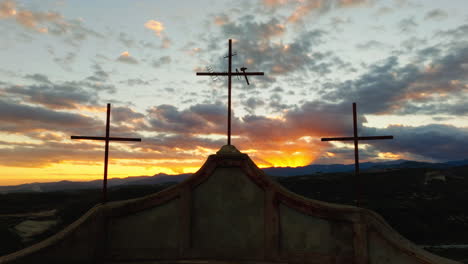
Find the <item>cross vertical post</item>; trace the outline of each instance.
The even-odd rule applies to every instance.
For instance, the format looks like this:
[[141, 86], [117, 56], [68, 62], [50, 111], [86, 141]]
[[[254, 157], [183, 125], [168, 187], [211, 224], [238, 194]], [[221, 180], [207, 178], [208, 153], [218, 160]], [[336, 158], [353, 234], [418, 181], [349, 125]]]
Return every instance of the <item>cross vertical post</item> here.
[[110, 103], [108, 103], [107, 106], [106, 125], [106, 129], [105, 148], [104, 169], [103, 193], [103, 201], [107, 201], [107, 184], [108, 166], [108, 162], [109, 146], [109, 142], [110, 122]]
[[104, 140], [105, 142], [104, 168], [103, 188], [102, 191], [102, 203], [106, 203], [107, 201], [107, 180], [108, 168], [109, 146], [109, 142], [112, 141], [136, 141], [140, 142], [142, 138], [128, 138], [114, 137], [110, 137], [110, 116], [111, 106], [108, 102], [107, 106], [106, 127], [106, 136], [104, 137], [88, 136], [71, 136], [71, 139], [75, 139], [96, 140]]
[[[228, 145], [231, 145], [231, 74], [229, 74], [228, 77]], [[229, 45], [228, 64], [228, 73], [231, 73], [232, 57], [232, 41], [233, 40], [229, 39]]]
[[356, 192], [356, 202], [357, 206], [360, 206], [361, 194], [359, 167], [359, 159], [358, 142], [357, 121], [356, 104], [357, 103], [353, 102], [353, 125], [354, 145], [355, 166]]
[[356, 103], [353, 103], [353, 137], [348, 137], [326, 138], [321, 138], [321, 141], [354, 141], [354, 145], [355, 167], [355, 173], [356, 187], [355, 185], [356, 193], [356, 206], [360, 207], [362, 198], [361, 197], [361, 193], [362, 189], [360, 176], [359, 173], [359, 159], [358, 142], [361, 140], [370, 140], [389, 139], [393, 139], [393, 136], [375, 136], [359, 137], [357, 127], [357, 116]]
[[264, 75], [264, 72], [245, 72], [246, 67], [243, 72], [235, 71], [237, 72], [232, 72], [232, 57], [237, 54], [236, 51], [233, 55], [232, 50], [232, 39], [229, 39], [228, 44], [229, 44], [228, 51], [228, 55], [223, 58], [228, 58], [228, 72], [197, 72], [196, 75], [199, 76], [228, 76], [228, 105], [227, 138], [227, 144], [231, 146], [231, 90], [231, 86], [232, 76], [245, 76], [246, 80], [248, 75]]

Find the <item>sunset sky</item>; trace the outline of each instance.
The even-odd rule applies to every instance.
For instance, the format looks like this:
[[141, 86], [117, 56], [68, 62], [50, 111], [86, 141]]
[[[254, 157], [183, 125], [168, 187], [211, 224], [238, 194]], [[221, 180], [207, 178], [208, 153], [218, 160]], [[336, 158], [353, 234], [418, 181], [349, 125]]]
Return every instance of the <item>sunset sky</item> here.
[[321, 142], [320, 137], [352, 136], [352, 101], [357, 103], [360, 136], [393, 135], [393, 140], [362, 142], [360, 150], [361, 161], [382, 161], [394, 159], [406, 159], [436, 162], [466, 159], [468, 155], [468, 15], [466, 0], [257, 0], [221, 1], [215, 0], [179, 1], [106, 0], [92, 1], [75, 0], [0, 1], [0, 185], [66, 180], [88, 180], [102, 178], [104, 145], [102, 141], [70, 140], [71, 135], [104, 136], [106, 103], [112, 103], [111, 137], [142, 137], [142, 142], [122, 143], [111, 142], [109, 177], [117, 177], [194, 172], [226, 142], [227, 80], [223, 77], [214, 80], [207, 76], [196, 76], [195, 72], [208, 70], [227, 71], [228, 39], [233, 39], [233, 68], [247, 67], [249, 71], [263, 71], [265, 76], [252, 76], [248, 86], [243, 79], [233, 78], [233, 144], [262, 167], [353, 162], [353, 145], [343, 143]]

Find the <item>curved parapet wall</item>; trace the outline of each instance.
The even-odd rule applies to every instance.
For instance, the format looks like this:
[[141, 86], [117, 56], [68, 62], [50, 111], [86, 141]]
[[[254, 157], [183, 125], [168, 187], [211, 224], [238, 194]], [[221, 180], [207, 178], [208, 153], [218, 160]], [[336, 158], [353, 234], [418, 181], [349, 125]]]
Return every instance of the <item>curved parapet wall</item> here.
[[239, 152], [232, 146], [225, 146], [215, 155], [211, 155], [201, 169], [191, 177], [172, 187], [155, 194], [141, 198], [97, 206], [65, 230], [36, 245], [0, 258], [0, 263], [53, 263], [131, 263], [141, 261], [159, 263], [194, 262], [198, 263], [231, 261], [242, 262], [332, 263], [378, 264], [399, 263], [452, 264], [457, 262], [436, 256], [419, 248], [393, 230], [381, 217], [372, 211], [356, 207], [333, 204], [308, 199], [288, 191], [265, 175], [246, 155]]

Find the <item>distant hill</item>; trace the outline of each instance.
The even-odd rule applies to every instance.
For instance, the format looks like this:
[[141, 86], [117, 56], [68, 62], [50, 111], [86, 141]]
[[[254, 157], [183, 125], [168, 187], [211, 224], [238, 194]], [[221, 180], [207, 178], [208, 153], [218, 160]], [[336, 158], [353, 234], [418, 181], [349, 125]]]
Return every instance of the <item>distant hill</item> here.
[[[429, 168], [440, 169], [468, 165], [468, 160], [452, 161], [441, 163], [435, 163], [412, 161], [400, 159], [386, 162], [366, 162], [360, 163], [360, 171], [383, 169], [415, 168]], [[300, 167], [290, 168], [292, 167], [287, 167], [275, 168], [275, 167], [263, 169], [266, 174], [273, 176], [288, 176], [307, 175], [321, 173], [350, 172], [354, 171], [354, 164], [330, 164], [328, 165], [311, 165]]]
[[[42, 183], [34, 183], [9, 186], [0, 186], [0, 193], [25, 192], [45, 192], [90, 189], [102, 188], [102, 180], [94, 180], [85, 182], [65, 181]], [[267, 175], [283, 177], [327, 173], [350, 172], [354, 171], [354, 164], [330, 164], [322, 165], [319, 164], [300, 167], [280, 167], [264, 168], [263, 170]], [[468, 165], [468, 160], [452, 161], [441, 163], [433, 163], [403, 160], [396, 160], [384, 162], [366, 162], [360, 163], [360, 167], [361, 171], [372, 171], [407, 168], [427, 168], [442, 169], [459, 166]], [[150, 185], [168, 182], [180, 182], [192, 174], [169, 175], [161, 173], [151, 176], [136, 176], [124, 178], [113, 178], [108, 180], [108, 187], [110, 188], [134, 185]]]
[[[102, 180], [95, 180], [84, 182], [70, 181], [65, 181], [42, 183], [34, 183], [9, 186], [0, 186], [0, 193], [25, 192], [42, 192], [61, 191], [72, 190], [93, 189], [102, 188]], [[153, 176], [138, 176], [123, 178], [116, 178], [108, 179], [108, 187], [110, 188], [134, 185], [151, 185], [169, 182], [180, 182], [192, 174], [169, 175], [160, 173]]]

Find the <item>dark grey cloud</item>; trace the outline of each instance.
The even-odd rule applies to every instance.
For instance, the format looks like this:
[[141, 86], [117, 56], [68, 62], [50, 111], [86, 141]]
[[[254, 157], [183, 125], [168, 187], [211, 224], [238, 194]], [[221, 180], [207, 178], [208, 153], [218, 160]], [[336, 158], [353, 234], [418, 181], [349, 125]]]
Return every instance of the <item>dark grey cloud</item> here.
[[383, 152], [402, 153], [408, 153], [414, 156], [421, 156], [427, 159], [438, 161], [444, 161], [465, 159], [468, 155], [468, 130], [467, 128], [459, 128], [448, 125], [431, 124], [429, 125], [415, 127], [401, 126], [391, 126], [384, 129], [367, 128], [364, 130], [368, 133], [389, 134], [394, 136], [393, 140], [386, 140], [373, 143], [374, 147]]
[[[319, 101], [312, 101], [304, 104], [289, 111], [283, 116], [283, 120], [272, 119], [260, 116], [247, 116], [243, 117], [239, 127], [233, 130], [246, 137], [239, 144], [257, 144], [262, 145], [266, 140], [273, 143], [293, 141], [304, 136], [309, 136], [318, 141], [321, 137], [344, 136], [352, 136], [353, 131], [351, 104], [346, 103], [336, 104], [329, 104]], [[394, 140], [368, 141], [364, 142], [371, 147], [361, 151], [362, 160], [376, 158], [380, 152], [388, 152], [409, 158], [441, 161], [465, 159], [468, 154], [468, 128], [460, 128], [448, 125], [428, 125], [416, 127], [402, 126], [391, 126], [383, 129], [373, 128], [362, 126], [367, 121], [360, 111], [358, 105], [358, 124], [359, 134], [364, 136], [393, 135]], [[338, 153], [343, 150], [334, 148], [330, 143], [312, 142], [315, 147], [322, 146], [323, 150]], [[352, 151], [339, 157], [341, 158], [352, 157]]]
[[121, 123], [119, 122], [134, 123], [143, 120], [145, 116], [144, 115], [133, 110], [127, 107], [114, 107], [113, 106], [111, 116], [112, 114], [112, 122], [114, 122]]
[[120, 32], [118, 38], [118, 40], [128, 48], [130, 48], [134, 46], [135, 44], [135, 40], [133, 39], [127, 34], [123, 32]]
[[67, 37], [64, 39], [70, 43], [70, 44], [75, 45], [91, 36], [98, 38], [104, 38], [104, 35], [98, 32], [91, 29], [84, 25], [83, 21], [76, 19], [63, 19], [61, 22], [55, 23], [49, 25], [49, 32], [54, 35], [62, 36]]
[[133, 79], [129, 79], [121, 81], [120, 82], [120, 83], [125, 84], [129, 86], [144, 85], [150, 85], [150, 81], [146, 81], [139, 78], [131, 78]]
[[157, 48], [157, 45], [155, 43], [141, 40], [138, 43], [140, 46], [144, 48], [155, 49]]
[[108, 80], [109, 76], [100, 66], [95, 65], [93, 75], [82, 80], [76, 81], [56, 82], [51, 80], [48, 76], [41, 74], [31, 74], [23, 76], [27, 80], [32, 80], [36, 84], [11, 84], [5, 83], [0, 90], [5, 96], [13, 101], [20, 101], [32, 104], [44, 106], [51, 109], [76, 109], [81, 106], [92, 107], [96, 104], [100, 97], [100, 93], [105, 92], [110, 93], [114, 93], [116, 89], [112, 84], [103, 83]]
[[105, 82], [109, 80], [109, 74], [105, 71], [102, 68], [99, 64], [94, 64], [93, 67], [94, 71], [93, 75], [90, 76], [85, 79], [87, 80], [97, 82]]
[[256, 98], [252, 97], [250, 97], [247, 99], [242, 101], [241, 103], [244, 107], [244, 110], [248, 112], [248, 113], [252, 115], [255, 111], [256, 109], [265, 105], [265, 102], [261, 99]]
[[410, 83], [416, 81], [420, 73], [418, 67], [411, 65], [407, 65], [403, 67], [399, 67], [398, 57], [391, 56], [381, 63], [370, 66], [368, 72], [364, 74], [356, 80], [348, 80], [337, 85], [333, 91], [324, 91], [323, 99], [337, 101], [347, 101], [356, 100], [359, 102], [365, 102], [361, 108], [367, 113], [375, 113], [391, 109], [400, 96], [404, 94]]
[[278, 86], [276, 87], [271, 91], [274, 92], [279, 93], [284, 92], [284, 89]]
[[426, 14], [424, 17], [425, 20], [440, 20], [444, 19], [448, 17], [448, 13], [445, 11], [441, 9], [434, 9], [430, 11], [426, 13]]
[[157, 59], [154, 59], [152, 62], [152, 66], [156, 68], [158, 68], [171, 63], [172, 60], [170, 56], [163, 56]]
[[[101, 165], [103, 154], [103, 147], [98, 145], [92, 144], [88, 141], [84, 140], [71, 140], [67, 135], [66, 138], [62, 137], [59, 141], [50, 141], [45, 138], [38, 138], [42, 140], [47, 140], [47, 144], [31, 144], [27, 145], [19, 143], [5, 142], [0, 141], [0, 145], [6, 145], [10, 148], [0, 148], [0, 165], [4, 166], [21, 167], [44, 167], [52, 164], [65, 162], [75, 164]], [[161, 155], [146, 153], [135, 153], [115, 147], [115, 143], [110, 143], [110, 159], [135, 158], [141, 159], [156, 158], [162, 158]], [[131, 143], [126, 141], [124, 144], [134, 149], [139, 147], [140, 142]]]
[[9, 87], [3, 90], [11, 95], [15, 95], [25, 101], [30, 103], [43, 105], [52, 109], [74, 109], [78, 107], [78, 105], [87, 105], [96, 103], [97, 96], [96, 92], [86, 90], [80, 87], [73, 85], [67, 85], [43, 84], [41, 85], [14, 86]]
[[384, 6], [380, 8], [376, 11], [376, 15], [379, 16], [380, 16], [392, 13], [395, 11], [394, 9], [387, 6]]
[[[233, 125], [233, 134], [243, 136], [235, 143], [250, 149], [254, 143], [257, 149], [277, 149], [278, 144], [286, 148], [284, 142], [293, 142], [302, 137], [315, 137], [319, 142], [319, 137], [328, 136], [335, 136], [352, 133], [352, 129], [351, 106], [329, 104], [318, 101], [311, 101], [295, 107], [291, 107], [281, 118], [270, 118], [263, 116], [253, 114], [244, 116]], [[365, 118], [360, 115], [360, 120], [365, 122]], [[297, 147], [297, 145], [291, 145], [292, 148]], [[221, 119], [220, 122], [224, 123], [226, 121]]]
[[442, 51], [439, 47], [435, 46], [433, 46], [429, 47], [420, 49], [416, 52], [418, 60], [418, 62], [430, 61], [434, 59], [438, 58], [442, 55]]
[[0, 143], [0, 145], [8, 145], [10, 148], [0, 148], [0, 165], [5, 166], [33, 168], [44, 167], [56, 163], [60, 163], [64, 161], [77, 160], [91, 164], [96, 163], [102, 159], [102, 151], [97, 150], [92, 146], [88, 144], [76, 144], [72, 145], [70, 144], [47, 142], [47, 144], [35, 144], [28, 146], [21, 145], [9, 142], [5, 144]]
[[406, 18], [399, 21], [398, 26], [399, 30], [403, 33], [408, 33], [413, 32], [418, 25], [416, 22], [414, 17], [410, 17], [412, 18]]
[[88, 88], [95, 91], [100, 92], [116, 93], [116, 87], [112, 84], [103, 83], [99, 82], [92, 82], [84, 80], [80, 80], [82, 81], [68, 81], [63, 83], [66, 85], [73, 85], [75, 86]]
[[375, 40], [371, 40], [366, 42], [358, 44], [355, 46], [359, 49], [365, 50], [374, 49], [382, 49], [387, 48], [387, 45], [381, 42]]
[[467, 38], [468, 36], [468, 24], [464, 24], [457, 27], [457, 28], [446, 30], [441, 30], [436, 33], [436, 36], [446, 38], [450, 38], [453, 40], [463, 40]]
[[211, 47], [201, 51], [205, 55], [211, 57], [210, 61], [214, 68], [222, 71], [226, 71], [226, 39], [235, 39], [233, 46], [233, 51], [238, 53], [233, 59], [233, 68], [247, 67], [249, 71], [262, 71], [266, 73], [265, 76], [261, 76], [255, 77], [256, 80], [252, 87], [254, 87], [258, 84], [261, 88], [267, 86], [274, 82], [278, 76], [286, 76], [292, 74], [314, 74], [320, 78], [336, 70], [345, 71], [350, 70], [351, 64], [345, 62], [332, 51], [317, 47], [325, 42], [327, 34], [324, 30], [317, 30], [303, 31], [291, 41], [287, 42], [281, 42], [280, 37], [284, 35], [286, 31], [286, 27], [276, 18], [257, 22], [256, 18], [250, 15], [246, 15], [238, 19], [227, 22], [218, 27], [219, 33], [207, 35], [206, 39], [207, 45]]
[[133, 57], [127, 52], [123, 52], [116, 60], [116, 61], [128, 64], [137, 64], [139, 63], [138, 60]]
[[149, 121], [154, 131], [188, 134], [215, 134], [224, 133], [223, 125], [225, 122], [225, 106], [219, 103], [215, 104], [199, 104], [192, 106], [187, 109], [179, 111], [177, 107], [170, 105], [159, 105], [148, 110]]
[[416, 36], [413, 36], [409, 38], [402, 41], [400, 46], [404, 48], [404, 49], [407, 53], [419, 49], [419, 48], [424, 46], [428, 43], [427, 39], [415, 37]]
[[61, 111], [57, 111], [37, 106], [31, 106], [15, 102], [0, 100], [0, 130], [4, 132], [17, 133], [25, 133], [33, 131], [39, 131], [43, 130], [52, 131], [60, 131], [70, 133], [97, 131], [98, 126], [102, 131], [103, 123], [92, 118], [73, 113]]
[[65, 56], [61, 57], [57, 56], [54, 56], [53, 61], [63, 68], [63, 69], [67, 71], [71, 71], [72, 68], [71, 67], [76, 57], [76, 53], [74, 52], [67, 52]]
[[352, 24], [352, 20], [348, 17], [347, 18], [336, 16], [338, 17], [334, 17], [330, 18], [330, 25], [332, 28], [333, 29], [339, 31], [340, 33], [343, 29], [342, 30], [343, 25], [347, 25]]
[[276, 93], [274, 93], [270, 96], [268, 106], [272, 111], [273, 112], [280, 112], [284, 110], [288, 109], [292, 106], [291, 105], [285, 104], [283, 98], [280, 94]]
[[37, 82], [48, 84], [52, 83], [51, 82], [46, 75], [35, 73], [37, 74], [29, 74], [25, 75], [25, 78], [28, 79], [33, 80]]
[[[155, 151], [163, 151], [166, 153], [174, 152], [173, 149], [186, 150], [192, 150], [198, 147], [213, 149], [216, 149], [225, 144], [225, 140], [213, 139], [205, 138], [189, 135], [157, 135], [159, 136], [149, 137], [144, 140], [145, 144], [144, 148], [148, 150]], [[179, 158], [179, 156], [175, 154], [174, 158]], [[193, 154], [192, 158], [196, 156]], [[165, 158], [164, 156], [161, 158]]]
[[429, 114], [464, 114], [466, 110], [462, 102], [467, 90], [468, 78], [468, 48], [461, 46], [459, 48], [442, 51], [435, 47], [420, 49], [419, 56], [415, 61], [421, 64], [410, 63], [405, 65], [400, 64], [398, 57], [392, 56], [379, 63], [370, 65], [367, 72], [354, 80], [350, 80], [337, 84], [332, 84], [330, 89], [322, 89], [323, 99], [330, 100], [337, 102], [354, 100], [360, 103], [362, 111], [370, 113], [416, 114], [420, 113]]

